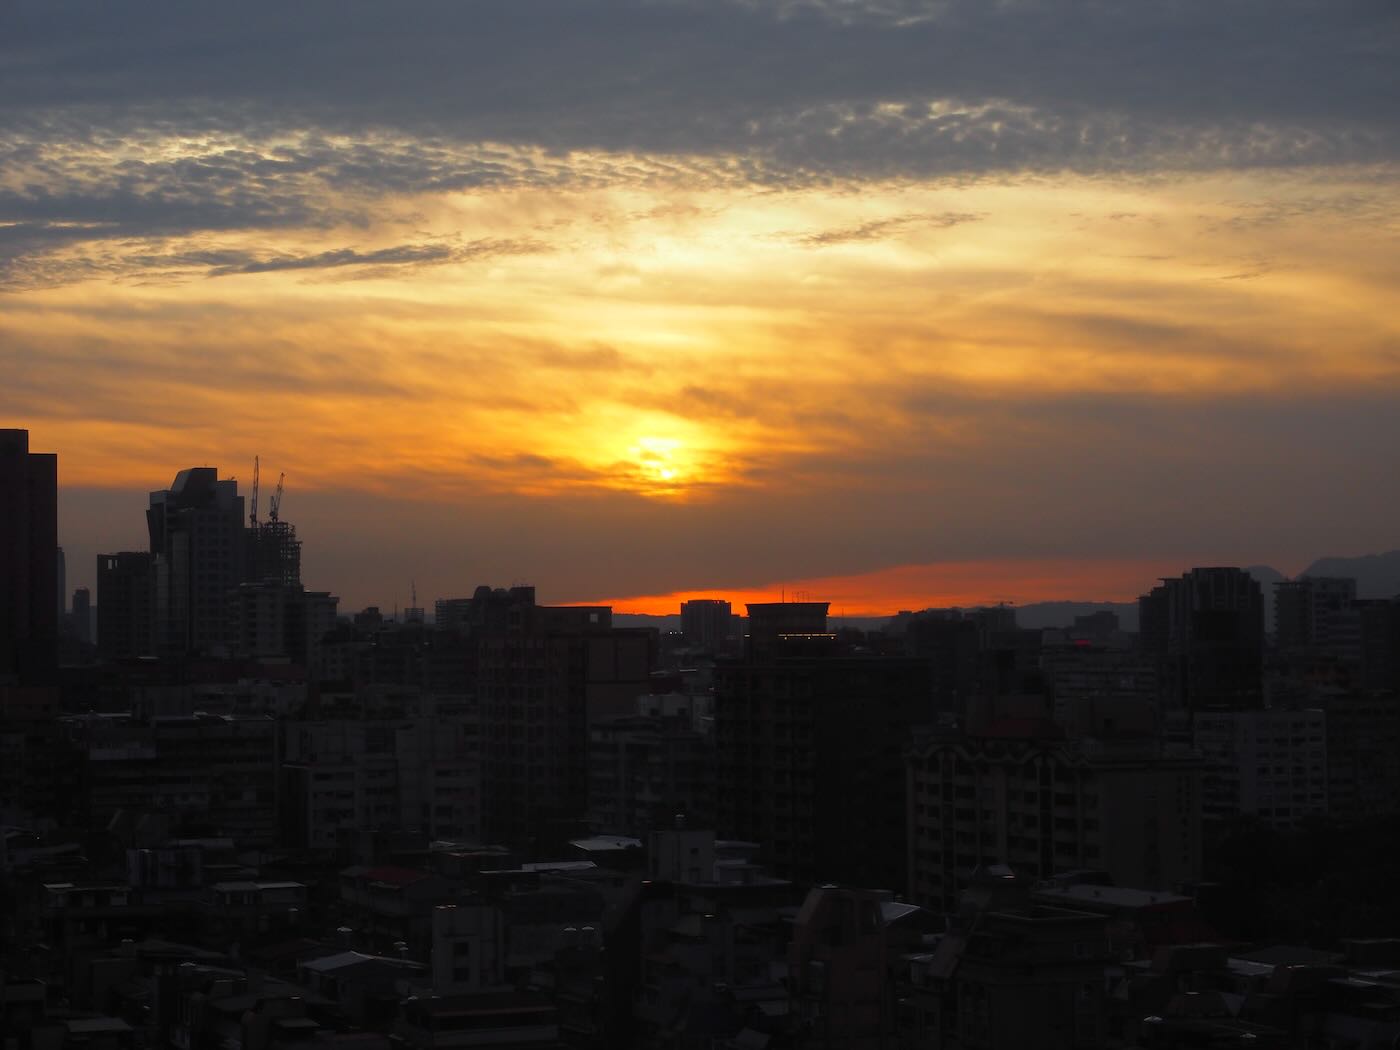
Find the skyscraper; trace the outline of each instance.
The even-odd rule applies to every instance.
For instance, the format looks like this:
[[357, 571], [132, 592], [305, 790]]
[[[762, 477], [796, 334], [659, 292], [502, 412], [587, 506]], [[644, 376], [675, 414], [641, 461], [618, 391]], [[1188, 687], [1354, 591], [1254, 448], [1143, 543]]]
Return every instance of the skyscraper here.
[[228, 641], [227, 606], [229, 595], [242, 582], [245, 551], [243, 530], [244, 504], [235, 480], [219, 480], [216, 467], [195, 467], [180, 471], [170, 489], [151, 493], [147, 519], [155, 571], [155, 617], [157, 647], [170, 653], [201, 653], [224, 648]]
[[42, 681], [56, 666], [58, 629], [57, 512], [57, 454], [29, 452], [29, 431], [20, 429], [0, 429], [0, 683], [9, 680], [24, 683]]

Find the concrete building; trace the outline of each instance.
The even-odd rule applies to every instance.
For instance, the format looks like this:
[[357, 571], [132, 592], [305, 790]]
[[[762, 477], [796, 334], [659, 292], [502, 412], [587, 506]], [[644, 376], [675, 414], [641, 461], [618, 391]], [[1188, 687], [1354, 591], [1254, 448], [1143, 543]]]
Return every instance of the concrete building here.
[[64, 600], [58, 573], [57, 514], [57, 454], [30, 452], [28, 430], [0, 429], [0, 683], [42, 684], [56, 671], [59, 612]]
[[795, 1046], [831, 1050], [881, 1050], [894, 1044], [895, 1026], [893, 989], [888, 968], [884, 907], [889, 901], [889, 894], [827, 885], [811, 889], [796, 917], [788, 953]]
[[289, 847], [335, 850], [343, 830], [413, 829], [433, 839], [477, 839], [481, 833], [481, 757], [478, 750], [476, 719], [470, 715], [435, 708], [392, 718], [376, 717], [284, 721], [280, 729], [277, 816], [280, 843]]
[[1076, 708], [1085, 701], [1156, 703], [1159, 691], [1158, 665], [1155, 660], [1139, 651], [1088, 644], [1072, 644], [1042, 649], [1040, 662], [1055, 721], [1066, 726]]
[[1100, 736], [1065, 741], [1054, 724], [1005, 721], [974, 733], [930, 733], [912, 747], [908, 757], [909, 825], [909, 900], [932, 909], [949, 909], [980, 868], [1004, 863], [1020, 874], [1043, 879], [1064, 871], [1089, 869], [1107, 872], [1120, 884], [1161, 891], [1201, 877], [1202, 763], [1191, 752], [1169, 749], [1150, 736]]
[[180, 471], [169, 489], [151, 493], [147, 521], [154, 564], [156, 645], [160, 651], [177, 654], [226, 652], [229, 643], [227, 607], [228, 595], [245, 579], [244, 501], [234, 480], [219, 480], [216, 467], [194, 467]]
[[654, 828], [668, 825], [678, 813], [700, 826], [713, 826], [713, 801], [714, 749], [712, 740], [695, 729], [688, 715], [666, 717], [636, 715], [597, 721], [589, 729], [589, 823], [599, 832], [642, 837]]
[[193, 826], [208, 828], [243, 845], [270, 845], [274, 842], [275, 722], [271, 717], [239, 717], [199, 714], [155, 717], [142, 724], [126, 716], [68, 718], [74, 737], [83, 741], [86, 750], [84, 771], [88, 792], [87, 826], [106, 826], [119, 811], [134, 819], [144, 813], [160, 813]]
[[149, 552], [122, 552], [97, 555], [97, 645], [100, 656], [105, 660], [129, 659], [153, 654], [155, 650], [155, 576], [153, 555]]
[[504, 915], [497, 906], [473, 900], [459, 904], [437, 906], [432, 912], [430, 962], [433, 992], [440, 995], [480, 992], [500, 987], [505, 984], [506, 934]]
[[681, 603], [680, 609], [682, 633], [688, 645], [713, 651], [721, 650], [729, 640], [732, 622], [732, 607], [729, 601], [707, 599], [695, 599]]
[[949, 931], [921, 962], [923, 1010], [919, 1046], [962, 1048], [966, 1050], [1097, 1050], [1107, 1044], [1109, 1001], [1104, 971], [1110, 961], [1107, 917], [1070, 907], [1032, 902], [1027, 884], [1010, 870], [1003, 868], [980, 872], [978, 883], [968, 891]]
[[[802, 884], [822, 880], [900, 891], [907, 874], [904, 753], [913, 727], [933, 723], [936, 714], [927, 659], [842, 656], [826, 643], [827, 655], [812, 654], [812, 644], [835, 642], [817, 629], [825, 624], [807, 621], [797, 637], [770, 630], [764, 644], [760, 615], [754, 614], [755, 650], [768, 658], [718, 665], [715, 678], [716, 804], [720, 833], [761, 844], [763, 861], [778, 876]], [[781, 656], [786, 643], [805, 655]]]
[[1180, 578], [1168, 579], [1139, 599], [1141, 647], [1158, 662], [1162, 696], [1165, 707], [1185, 710], [1259, 708], [1263, 702], [1262, 668], [1264, 633], [1264, 610], [1261, 586], [1246, 572], [1235, 567], [1194, 568]]
[[1329, 819], [1339, 823], [1360, 822], [1400, 812], [1400, 704], [1393, 695], [1354, 691], [1320, 697], [1318, 704], [1325, 714], [1325, 740], [1327, 780], [1327, 810]]
[[315, 666], [320, 641], [335, 628], [338, 599], [328, 592], [308, 592], [300, 585], [266, 579], [241, 584], [228, 595], [228, 643], [231, 654], [258, 660], [288, 661], [307, 668]]
[[1317, 650], [1333, 654], [1349, 664], [1360, 663], [1359, 617], [1354, 607], [1357, 597], [1357, 581], [1350, 578], [1302, 577], [1296, 580], [1277, 582], [1274, 591], [1276, 646], [1280, 651]]
[[[1207, 764], [1202, 783], [1201, 806], [1206, 820], [1223, 821], [1244, 814], [1257, 816], [1280, 829], [1294, 828], [1308, 817], [1328, 814], [1327, 718], [1321, 709], [1298, 710], [1217, 711], [1198, 714], [1190, 724], [1190, 740]], [[1179, 722], [1168, 727], [1177, 739], [1186, 740], [1186, 730]]]
[[589, 724], [635, 711], [636, 697], [646, 691], [653, 658], [653, 641], [647, 632], [613, 629], [608, 607], [547, 607], [534, 605], [532, 591], [509, 608], [503, 630], [497, 624], [481, 629], [475, 649], [477, 694], [480, 700], [483, 734], [483, 833], [488, 841], [519, 846], [542, 856], [555, 855], [587, 828]]
[[808, 638], [828, 638], [827, 623], [830, 602], [784, 602], [775, 603], [751, 603], [747, 605], [748, 627], [745, 650], [748, 659], [765, 660], [771, 658], [782, 646], [791, 651], [792, 644]]

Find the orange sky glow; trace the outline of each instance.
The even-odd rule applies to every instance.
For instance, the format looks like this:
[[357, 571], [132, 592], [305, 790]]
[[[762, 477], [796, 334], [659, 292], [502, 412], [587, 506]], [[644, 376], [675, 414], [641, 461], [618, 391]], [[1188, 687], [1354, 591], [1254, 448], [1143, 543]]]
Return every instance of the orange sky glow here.
[[[557, 6], [537, 24], [511, 4], [433, 5], [406, 19], [355, 3], [355, 17], [308, 4], [53, 16], [40, 6], [0, 31], [0, 248], [0, 425], [30, 429], [32, 448], [59, 453], [71, 584], [90, 584], [96, 552], [141, 545], [146, 494], [198, 463], [248, 482], [254, 457], [288, 481], [286, 512], [306, 543], [307, 584], [340, 592], [346, 608], [392, 604], [415, 584], [428, 601], [528, 577], [553, 601], [611, 600], [620, 609], [672, 612], [683, 596], [714, 593], [737, 602], [802, 590], [854, 615], [931, 605], [1127, 597], [1198, 560], [1299, 568], [1320, 556], [1392, 549], [1400, 513], [1400, 156], [1385, 88], [1396, 78], [1368, 13], [1317, 2], [1307, 42], [1268, 4], [1122, 7], [1055, 3], [631, 3]], [[1320, 64], [1306, 77], [1268, 57], [1298, 53]]]
[[660, 615], [676, 615], [682, 602], [694, 599], [730, 600], [736, 614], [743, 615], [745, 604], [781, 601], [829, 601], [831, 617], [881, 617], [903, 610], [1008, 604], [1015, 605], [1061, 600], [1071, 593], [1086, 601], [1129, 602], [1154, 585], [1160, 577], [1180, 574], [1179, 561], [1102, 561], [1059, 559], [1044, 561], [975, 561], [903, 566], [854, 576], [805, 579], [742, 591], [704, 591], [604, 599], [596, 603], [612, 605], [615, 612]]

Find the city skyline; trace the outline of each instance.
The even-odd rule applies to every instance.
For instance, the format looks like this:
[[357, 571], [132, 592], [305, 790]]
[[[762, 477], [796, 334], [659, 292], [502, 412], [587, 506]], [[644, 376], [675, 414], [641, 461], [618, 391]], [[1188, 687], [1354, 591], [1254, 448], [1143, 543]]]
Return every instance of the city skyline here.
[[420, 5], [392, 16], [375, 5], [116, 10], [19, 3], [0, 16], [0, 368], [0, 417], [61, 454], [63, 529], [74, 585], [86, 584], [96, 552], [132, 548], [143, 526], [124, 511], [185, 466], [209, 463], [247, 483], [254, 455], [288, 475], [288, 513], [308, 537], [307, 575], [342, 588], [349, 608], [486, 580], [535, 579], [562, 602], [812, 590], [855, 611], [890, 611], [927, 592], [931, 601], [1131, 598], [1161, 574], [1200, 564], [1270, 564], [1291, 575], [1319, 556], [1393, 550], [1400, 511], [1400, 333], [1396, 315], [1400, 68], [1394, 12], [1378, 3], [1185, 3], [1140, 10], [1050, 2], [618, 3], [578, 6]]
[[[1163, 577], [1174, 577], [1191, 564], [1244, 564], [1269, 568], [1288, 578], [1295, 577], [1321, 556], [1285, 566], [1265, 566], [1257, 560], [1104, 559], [1088, 560], [1054, 559], [979, 560], [891, 567], [869, 573], [765, 581], [755, 587], [703, 587], [656, 594], [624, 594], [561, 584], [525, 566], [523, 571], [492, 574], [489, 551], [480, 568], [460, 568], [453, 576], [434, 573], [432, 565], [390, 585], [387, 596], [377, 595], [355, 570], [338, 577], [329, 569], [336, 557], [326, 557], [321, 542], [337, 543], [335, 521], [312, 515], [314, 541], [307, 554], [317, 580], [348, 595], [346, 609], [359, 609], [374, 605], [386, 611], [410, 608], [414, 588], [421, 607], [431, 610], [434, 600], [468, 595], [481, 582], [538, 584], [551, 601], [614, 606], [618, 612], [656, 616], [677, 615], [680, 603], [694, 599], [721, 599], [734, 603], [737, 613], [748, 602], [793, 601], [826, 601], [832, 603], [832, 616], [893, 616], [898, 610], [1044, 602], [1134, 602]], [[109, 536], [126, 536], [123, 542], [97, 544], [97, 553], [148, 549], [144, 517], [127, 519], [125, 532], [111, 528], [130, 508], [132, 493], [111, 493], [112, 500], [101, 517]], [[66, 525], [64, 490], [60, 483], [59, 545], [69, 555], [71, 588], [92, 587], [89, 543], [81, 537], [81, 525]], [[251, 507], [251, 487], [219, 467], [223, 479], [236, 480], [239, 496]], [[556, 560], [548, 562], [568, 578], [568, 566]], [[262, 490], [263, 518], [266, 514], [267, 489]]]

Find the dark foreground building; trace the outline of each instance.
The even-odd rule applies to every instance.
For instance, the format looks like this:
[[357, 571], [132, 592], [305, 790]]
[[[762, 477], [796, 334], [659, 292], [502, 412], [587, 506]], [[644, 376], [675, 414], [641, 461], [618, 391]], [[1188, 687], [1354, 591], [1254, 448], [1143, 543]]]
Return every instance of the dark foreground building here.
[[57, 454], [30, 453], [28, 430], [0, 429], [0, 684], [17, 681], [27, 684], [44, 680], [53, 673], [57, 658], [59, 594], [57, 531]]

